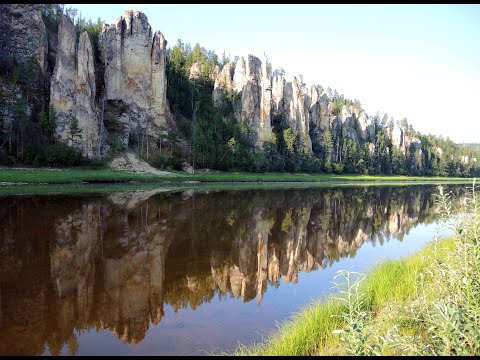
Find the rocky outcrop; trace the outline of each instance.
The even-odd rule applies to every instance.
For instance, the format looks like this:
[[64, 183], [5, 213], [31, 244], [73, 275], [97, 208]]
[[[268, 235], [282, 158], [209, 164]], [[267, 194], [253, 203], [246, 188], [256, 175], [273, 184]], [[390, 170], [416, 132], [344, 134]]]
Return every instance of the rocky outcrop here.
[[310, 106], [310, 102], [303, 81], [303, 75], [297, 75], [299, 76], [294, 76], [292, 80], [285, 83], [284, 92], [284, 104], [285, 118], [287, 126], [291, 128], [292, 132], [298, 134], [300, 145], [304, 152], [308, 154], [312, 153], [312, 145], [309, 133], [309, 115], [308, 111]]
[[213, 95], [213, 103], [215, 107], [220, 107], [224, 105], [226, 101], [227, 94], [233, 94], [233, 84], [234, 68], [232, 63], [227, 63], [220, 72], [215, 80], [213, 92], [212, 97]]
[[282, 75], [277, 75], [273, 77], [272, 84], [272, 108], [271, 113], [272, 117], [279, 117], [283, 115], [284, 111], [284, 95], [285, 79]]
[[[262, 149], [263, 143], [271, 138], [271, 122], [270, 118], [271, 104], [271, 90], [272, 92], [271, 78], [267, 70], [267, 61], [262, 62], [260, 59], [252, 55], [248, 55], [246, 61], [242, 58], [237, 62], [232, 81], [233, 91], [241, 96], [241, 100], [235, 113], [237, 120], [241, 122], [246, 123], [251, 131], [253, 143], [257, 149]], [[232, 71], [227, 69], [224, 73], [223, 69], [221, 74], [228, 75]], [[216, 97], [218, 98], [218, 91]]]
[[198, 63], [195, 63], [191, 65], [189, 74], [189, 78], [190, 80], [193, 79], [197, 80], [201, 78], [202, 76], [201, 74], [202, 64]]
[[[420, 170], [422, 169], [424, 160], [423, 155], [421, 149], [421, 141], [416, 137], [409, 135], [408, 129], [404, 127], [397, 123], [395, 123], [393, 127], [389, 132], [389, 136], [392, 142], [393, 146], [399, 149], [405, 155], [410, 151], [410, 159], [412, 166]], [[443, 152], [441, 148], [437, 148], [437, 154], [441, 157]]]
[[[77, 46], [75, 28], [69, 17], [64, 16], [59, 28], [59, 39], [56, 62], [51, 82], [51, 94], [50, 103], [56, 111], [57, 116], [55, 130], [57, 135], [60, 139], [81, 150], [86, 157], [100, 157], [100, 122], [96, 115], [95, 99], [96, 93], [93, 53], [89, 37], [86, 32], [82, 33]], [[73, 133], [75, 118], [81, 132], [77, 137]]]
[[134, 131], [148, 134], [152, 136], [156, 135], [161, 127], [166, 126], [167, 111], [166, 88], [167, 84], [165, 71], [166, 59], [166, 41], [162, 33], [158, 31], [152, 36], [152, 29], [145, 14], [138, 11], [126, 11], [124, 15], [119, 17], [116, 22], [110, 25], [105, 24], [99, 37], [99, 45], [103, 62], [105, 66], [105, 84], [106, 100], [112, 100], [121, 101], [128, 106], [128, 114], [129, 122], [127, 135]]
[[233, 79], [233, 90], [237, 93], [241, 92], [243, 89], [247, 82], [246, 73], [246, 65], [245, 60], [242, 56], [236, 63], [235, 68]]
[[8, 66], [14, 60], [25, 68], [31, 58], [35, 59], [43, 76], [47, 67], [47, 58], [48, 50], [47, 31], [42, 18], [42, 12], [46, 10], [49, 5], [43, 4], [0, 4], [0, 66]]

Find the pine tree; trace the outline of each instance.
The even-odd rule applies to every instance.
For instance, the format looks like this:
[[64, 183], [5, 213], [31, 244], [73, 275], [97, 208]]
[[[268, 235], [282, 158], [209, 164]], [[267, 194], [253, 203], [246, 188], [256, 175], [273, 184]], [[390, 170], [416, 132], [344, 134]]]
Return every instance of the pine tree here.
[[78, 143], [82, 137], [82, 130], [79, 126], [77, 117], [73, 117], [70, 122], [68, 131], [67, 132], [68, 140], [70, 140], [71, 144], [74, 145]]

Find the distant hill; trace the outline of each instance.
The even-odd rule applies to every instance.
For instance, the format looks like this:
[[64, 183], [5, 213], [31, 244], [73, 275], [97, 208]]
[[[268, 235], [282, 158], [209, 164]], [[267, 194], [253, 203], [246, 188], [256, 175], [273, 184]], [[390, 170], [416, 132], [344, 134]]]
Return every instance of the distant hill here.
[[461, 143], [456, 145], [458, 145], [458, 146], [471, 149], [476, 151], [480, 151], [480, 143]]

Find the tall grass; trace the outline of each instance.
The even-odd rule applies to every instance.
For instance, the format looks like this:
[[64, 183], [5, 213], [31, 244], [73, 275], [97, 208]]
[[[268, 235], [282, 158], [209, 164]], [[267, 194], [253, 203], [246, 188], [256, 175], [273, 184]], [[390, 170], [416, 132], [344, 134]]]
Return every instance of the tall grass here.
[[[342, 326], [332, 332], [340, 336], [342, 350], [349, 355], [434, 355], [449, 356], [480, 355], [480, 208], [474, 181], [471, 193], [467, 195], [463, 211], [459, 216], [453, 216], [450, 194], [445, 194], [440, 186], [438, 203], [442, 210], [442, 215], [449, 223], [455, 232], [450, 251], [446, 252], [437, 236], [430, 247], [430, 251], [421, 258], [423, 266], [417, 267], [414, 283], [402, 281], [408, 287], [394, 296], [397, 302], [388, 304], [380, 301], [376, 304], [375, 299], [382, 280], [374, 285], [366, 286], [364, 291], [359, 290], [362, 279], [352, 284], [352, 273], [344, 272], [346, 289], [341, 300], [348, 306], [340, 315], [345, 319]], [[382, 309], [382, 313], [375, 313], [374, 309]], [[374, 276], [369, 281], [376, 281]], [[406, 278], [413, 279], [407, 274]]]

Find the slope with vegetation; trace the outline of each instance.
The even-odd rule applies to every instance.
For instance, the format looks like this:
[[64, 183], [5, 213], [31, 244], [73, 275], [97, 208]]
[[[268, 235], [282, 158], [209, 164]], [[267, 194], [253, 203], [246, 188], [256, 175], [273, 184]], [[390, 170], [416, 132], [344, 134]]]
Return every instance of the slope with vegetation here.
[[[406, 118], [396, 120], [387, 114], [368, 116], [357, 99], [352, 100], [330, 88], [325, 89], [320, 85], [307, 86], [300, 75], [287, 82], [283, 68], [274, 69], [266, 58], [263, 62], [254, 56], [229, 58], [225, 54], [221, 57], [197, 43], [193, 46], [180, 40], [166, 50], [162, 33], [152, 31], [145, 15], [140, 12], [127, 12], [118, 24], [106, 25], [100, 18], [95, 22], [82, 18], [75, 9], [59, 4], [37, 5], [21, 5], [3, 4], [2, 9], [3, 25], [0, 47], [4, 50], [0, 60], [0, 164], [11, 166], [102, 166], [115, 157], [131, 150], [154, 167], [163, 170], [181, 170], [185, 161], [194, 167], [226, 171], [267, 172], [331, 173], [342, 174], [471, 177], [480, 175], [480, 151], [475, 147], [457, 145], [447, 138], [422, 134], [414, 130]], [[135, 46], [128, 36], [142, 38], [151, 49], [152, 59], [136, 59], [115, 68], [121, 55], [113, 50], [113, 39], [120, 39], [123, 46]], [[32, 50], [27, 54], [8, 44], [14, 41], [28, 43]], [[72, 66], [77, 66], [79, 74], [92, 74], [93, 78], [70, 79]], [[137, 70], [145, 63], [152, 64], [144, 80]], [[29, 26], [37, 31], [34, 35], [21, 27]], [[73, 47], [67, 42], [72, 35], [77, 43]], [[122, 93], [122, 89], [132, 87], [132, 93]], [[123, 33], [122, 26], [131, 27], [131, 31]], [[68, 33], [69, 21], [73, 28], [73, 35]], [[6, 29], [12, 20], [16, 26]], [[21, 10], [21, 15], [10, 15]], [[117, 83], [128, 84], [117, 88]]]

